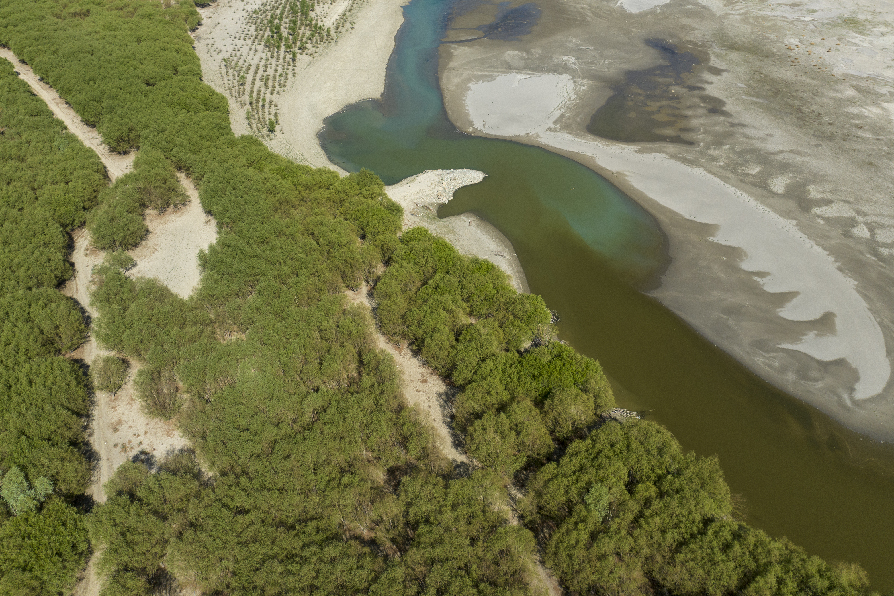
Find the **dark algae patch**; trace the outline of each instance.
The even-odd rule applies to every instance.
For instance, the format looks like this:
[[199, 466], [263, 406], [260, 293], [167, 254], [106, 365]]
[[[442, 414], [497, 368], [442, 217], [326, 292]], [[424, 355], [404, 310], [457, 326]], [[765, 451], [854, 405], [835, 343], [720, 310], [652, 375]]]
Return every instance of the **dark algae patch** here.
[[696, 83], [707, 61], [707, 56], [699, 57], [703, 53], [696, 50], [685, 50], [668, 41], [657, 39], [647, 39], [645, 44], [657, 51], [663, 63], [647, 69], [627, 71], [622, 82], [613, 87], [614, 94], [593, 114], [587, 129], [590, 133], [606, 139], [624, 142], [668, 142], [684, 144], [693, 144], [685, 138], [689, 127], [689, 111], [694, 108], [701, 109], [709, 113], [725, 115], [722, 100], [700, 92], [704, 89]]

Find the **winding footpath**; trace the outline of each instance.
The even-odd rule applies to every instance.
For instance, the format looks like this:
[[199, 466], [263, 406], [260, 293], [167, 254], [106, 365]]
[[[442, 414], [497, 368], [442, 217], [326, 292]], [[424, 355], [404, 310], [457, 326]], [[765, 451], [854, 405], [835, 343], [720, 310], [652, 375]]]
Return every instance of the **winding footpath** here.
[[[126, 383], [115, 395], [97, 390], [90, 424], [89, 439], [97, 459], [89, 494], [99, 503], [106, 501], [103, 487], [119, 466], [139, 453], [148, 453], [159, 459], [169, 452], [190, 446], [188, 442], [178, 431], [174, 423], [151, 418], [145, 415], [134, 391], [133, 381], [139, 366], [133, 362]], [[98, 132], [83, 121], [70, 105], [51, 87], [43, 82], [28, 65], [22, 63], [8, 48], [0, 48], [0, 56], [12, 63], [18, 75], [82, 143], [96, 152], [113, 182], [133, 169], [134, 154], [121, 155], [113, 152], [104, 144]], [[71, 256], [75, 273], [62, 289], [62, 293], [76, 300], [92, 318], [98, 314], [91, 308], [89, 295], [93, 268], [103, 261], [104, 253], [91, 246], [89, 233], [84, 228], [73, 232], [74, 248]], [[102, 583], [96, 572], [96, 556], [95, 552], [74, 592], [75, 596], [98, 596]], [[91, 333], [86, 342], [68, 356], [91, 363], [95, 357], [111, 353], [99, 347]], [[196, 188], [189, 179], [181, 175], [180, 180], [190, 199], [186, 212], [199, 212], [204, 219]], [[166, 213], [150, 223], [150, 234], [144, 244], [152, 242], [154, 233], [165, 228]], [[168, 253], [167, 257], [182, 261], [196, 260], [196, 255]], [[172, 216], [177, 212], [169, 210]], [[197, 261], [194, 268], [198, 271]]]
[[[90, 442], [99, 460], [89, 492], [97, 502], [105, 502], [104, 486], [119, 466], [143, 451], [161, 459], [165, 454], [190, 445], [173, 423], [146, 417], [136, 396], [133, 384], [139, 365], [132, 363], [127, 382], [115, 395], [97, 391], [90, 427]], [[158, 279], [183, 298], [187, 298], [199, 283], [197, 253], [216, 240], [216, 225], [213, 219], [202, 211], [197, 190], [190, 179], [180, 173], [179, 178], [190, 200], [185, 208], [147, 217], [150, 234], [132, 253], [138, 263], [131, 273]], [[374, 326], [377, 346], [393, 357], [400, 375], [402, 391], [407, 404], [415, 409], [430, 429], [441, 452], [456, 464], [477, 465], [457, 447], [454, 434], [449, 424], [450, 390], [441, 378], [408, 348], [395, 346]], [[6, 48], [0, 48], [0, 56], [15, 65], [18, 76], [24, 80], [73, 134], [98, 155], [113, 182], [133, 169], [134, 154], [115, 154], [103, 143], [98, 131], [86, 124], [64, 99]], [[86, 228], [73, 232], [74, 248], [71, 258], [76, 272], [61, 291], [78, 302], [92, 318], [98, 314], [91, 308], [89, 295], [93, 268], [102, 262], [106, 253], [93, 248]], [[511, 253], [511, 246], [488, 230], [470, 224], [455, 227], [465, 235], [474, 234], [474, 240], [459, 243], [476, 247], [470, 254], [492, 260], [507, 273], [516, 289], [526, 291], [527, 285], [517, 260], [499, 252]], [[443, 177], [457, 177], [453, 172], [436, 172], [412, 185], [405, 185], [415, 193], [406, 193], [402, 187], [389, 189], [399, 202], [407, 195], [415, 194], [416, 200], [436, 204], [444, 201], [430, 195], [443, 185]], [[531, 586], [535, 592], [557, 596], [562, 593], [557, 581], [537, 558], [532, 564], [536, 575]], [[95, 553], [74, 592], [75, 596], [98, 596], [102, 583], [96, 571]], [[70, 356], [91, 363], [95, 357], [111, 353], [100, 347], [92, 336]], [[373, 314], [366, 285], [357, 291], [347, 293], [348, 300]], [[521, 494], [510, 486], [511, 498], [507, 499], [505, 514], [508, 522], [514, 525], [520, 524], [512, 504]], [[452, 196], [453, 187], [480, 181], [476, 171], [471, 178], [452, 185], [448, 194]], [[437, 219], [420, 217], [405, 209], [411, 225], [420, 225], [419, 219]], [[430, 192], [421, 192], [420, 183]]]

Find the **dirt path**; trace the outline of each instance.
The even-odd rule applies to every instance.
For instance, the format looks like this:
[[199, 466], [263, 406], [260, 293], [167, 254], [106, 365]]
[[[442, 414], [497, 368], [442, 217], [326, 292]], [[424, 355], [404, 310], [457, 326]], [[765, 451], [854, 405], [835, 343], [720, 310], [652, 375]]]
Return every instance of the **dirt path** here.
[[[423, 420], [433, 432], [436, 444], [443, 454], [454, 462], [476, 466], [479, 465], [456, 446], [453, 430], [448, 423], [449, 401], [451, 390], [438, 375], [407, 347], [399, 347], [391, 343], [375, 325], [374, 330], [377, 346], [388, 353], [394, 358], [400, 377], [400, 384], [406, 402], [420, 414]], [[557, 580], [543, 564], [539, 556], [531, 562], [534, 577], [530, 578], [532, 588], [535, 594], [547, 594], [551, 596], [560, 596], [562, 592]], [[503, 512], [510, 524], [517, 526], [521, 524], [513, 505], [523, 494], [511, 483], [508, 487], [509, 499]], [[360, 305], [372, 312], [372, 304], [368, 288], [365, 284], [355, 292], [347, 291], [346, 295], [351, 303]]]
[[4, 58], [13, 64], [19, 77], [30, 85], [37, 96], [41, 98], [51, 110], [66, 126], [75, 135], [88, 147], [95, 151], [105, 166], [112, 181], [132, 170], [134, 155], [130, 154], [125, 155], [114, 153], [105, 145], [96, 129], [85, 124], [80, 117], [54, 89], [42, 81], [33, 71], [30, 66], [20, 62], [11, 50], [4, 48], [0, 48], [0, 57]]
[[[140, 366], [132, 363], [126, 383], [115, 395], [97, 390], [90, 425], [90, 443], [99, 460], [88, 493], [100, 504], [107, 499], [103, 487], [120, 465], [142, 452], [159, 459], [171, 452], [190, 445], [173, 424], [146, 416], [134, 391], [134, 378]], [[199, 273], [197, 258], [198, 250], [206, 247], [216, 239], [216, 223], [202, 211], [196, 188], [188, 178], [180, 174], [180, 180], [190, 200], [186, 207], [149, 218], [150, 235], [145, 243], [133, 251], [143, 275], [157, 278], [185, 298], [198, 285]], [[75, 111], [49, 86], [42, 82], [29, 66], [22, 64], [10, 50], [0, 47], [0, 56], [13, 64], [18, 74], [48, 106], [57, 118], [88, 147], [95, 151], [104, 165], [112, 181], [132, 170], [134, 154], [118, 155], [104, 145], [98, 131], [84, 123]], [[82, 228], [73, 232], [74, 248], [71, 258], [76, 272], [63, 288], [62, 293], [78, 301], [92, 317], [96, 316], [89, 297], [93, 268], [104, 260], [104, 253], [91, 246], [89, 233]], [[95, 571], [95, 555], [90, 561], [74, 593], [80, 596], [98, 596], [102, 581]], [[96, 357], [111, 353], [99, 347], [92, 335], [70, 356], [91, 364]]]
[[[447, 422], [448, 405], [446, 400], [450, 395], [450, 390], [439, 376], [408, 348], [403, 348], [393, 345], [375, 325], [374, 331], [378, 347], [390, 354], [394, 359], [400, 375], [400, 385], [407, 403], [418, 411], [424, 420], [433, 431], [436, 443], [443, 454], [453, 461], [468, 464], [470, 459], [456, 448], [452, 432]], [[355, 292], [345, 292], [351, 303], [357, 304], [372, 312], [372, 304], [366, 283]]]

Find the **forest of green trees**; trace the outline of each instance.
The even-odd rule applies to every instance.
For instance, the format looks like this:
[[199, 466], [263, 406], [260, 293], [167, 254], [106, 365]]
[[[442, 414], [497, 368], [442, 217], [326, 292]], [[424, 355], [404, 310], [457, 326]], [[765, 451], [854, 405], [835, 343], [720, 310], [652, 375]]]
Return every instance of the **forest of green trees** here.
[[[159, 594], [180, 585], [207, 594], [529, 594], [535, 584], [537, 553], [569, 594], [857, 594], [866, 592], [866, 575], [854, 565], [829, 564], [738, 520], [717, 460], [684, 453], [670, 433], [650, 421], [609, 421], [604, 415], [615, 403], [600, 365], [557, 340], [543, 299], [514, 292], [501, 272], [488, 262], [464, 257], [420, 228], [401, 234], [401, 209], [386, 197], [380, 179], [366, 171], [345, 177], [295, 164], [270, 152], [257, 139], [232, 135], [225, 99], [204, 85], [188, 31], [200, 22], [192, 0], [8, 0], [0, 3], [0, 43], [34, 68], [117, 151], [138, 150], [135, 171], [110, 186], [99, 161], [57, 122], [6, 64], [0, 64], [0, 288], [0, 476], [0, 593], [50, 595], [70, 593], [90, 554], [97, 553], [104, 595]], [[70, 275], [71, 230], [86, 224], [99, 248], [130, 248], [145, 235], [141, 212], [182, 202], [174, 171], [193, 177], [204, 208], [218, 221], [219, 238], [200, 258], [203, 275], [197, 293], [185, 300], [154, 280], [127, 277], [128, 258], [114, 251], [94, 273], [92, 334], [117, 355], [94, 365], [63, 357], [83, 341], [88, 327], [81, 308], [57, 290]], [[97, 505], [84, 495], [92, 472], [85, 430], [93, 387], [115, 388], [129, 360], [141, 364], [137, 385], [148, 413], [173, 420], [194, 447], [155, 462], [147, 458], [124, 464], [106, 486], [107, 503]], [[440, 454], [424, 424], [401, 398], [396, 363], [376, 346], [371, 315], [344, 296], [365, 283], [373, 287], [379, 328], [395, 341], [409, 342], [455, 389], [454, 428], [475, 466], [456, 466]], [[521, 524], [507, 516], [510, 483], [522, 491], [513, 504]]]

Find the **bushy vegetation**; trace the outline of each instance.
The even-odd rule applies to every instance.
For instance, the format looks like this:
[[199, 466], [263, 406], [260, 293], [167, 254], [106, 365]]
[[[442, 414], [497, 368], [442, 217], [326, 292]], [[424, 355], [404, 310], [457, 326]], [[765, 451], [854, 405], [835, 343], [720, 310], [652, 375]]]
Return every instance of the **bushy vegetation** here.
[[176, 171], [160, 152], [149, 147], [143, 147], [136, 156], [133, 171], [116, 180], [114, 184], [101, 192], [99, 204], [91, 213], [87, 223], [94, 246], [103, 250], [119, 251], [136, 247], [143, 239], [148, 231], [144, 222], [144, 213], [147, 208], [162, 212], [170, 207], [186, 203], [188, 199], [176, 175]]
[[121, 388], [126, 381], [129, 367], [127, 361], [115, 356], [108, 355], [95, 358], [90, 368], [93, 379], [93, 385], [96, 390], [108, 392], [114, 394]]
[[107, 183], [104, 170], [96, 155], [82, 145], [14, 73], [12, 65], [0, 60], [0, 479], [0, 594], [60, 594], [71, 588], [89, 550], [81, 511], [73, 505], [86, 489], [91, 470], [85, 456], [84, 418], [88, 410], [88, 382], [80, 366], [62, 356], [82, 343], [87, 332], [79, 306], [56, 289], [73, 272], [67, 258], [70, 230], [84, 223], [86, 210], [96, 203], [99, 190]]
[[[185, 301], [156, 282], [124, 276], [126, 259], [111, 259], [96, 271], [96, 336], [105, 346], [141, 363], [147, 396], [163, 395], [158, 413], [174, 416], [196, 449], [153, 465], [125, 463], [105, 489], [109, 500], [89, 516], [90, 537], [103, 550], [104, 594], [152, 594], [178, 585], [216, 594], [528, 594], [535, 537], [564, 587], [573, 594], [673, 593], [828, 594], [859, 592], [865, 585], [859, 570], [837, 569], [735, 521], [717, 461], [685, 454], [667, 432], [648, 422], [605, 422], [601, 416], [614, 402], [600, 366], [555, 340], [542, 299], [516, 294], [490, 263], [462, 258], [450, 246], [418, 229], [399, 236], [401, 211], [384, 196], [381, 180], [366, 172], [345, 177], [296, 165], [269, 152], [256, 139], [232, 137], [223, 99], [202, 85], [187, 29], [198, 21], [190, 2], [25, 0], [0, 6], [0, 41], [26, 60], [119, 150], [150, 146], [197, 181], [203, 205], [219, 222], [220, 238], [201, 258], [203, 281], [196, 295]], [[63, 451], [14, 450], [37, 433], [19, 423], [53, 424], [54, 440], [75, 453], [87, 396], [81, 369], [49, 355], [76, 346], [84, 327], [50, 288], [69, 271], [60, 265], [50, 286], [13, 286], [15, 294], [1, 304], [31, 326], [2, 335], [12, 345], [9, 377], [58, 374], [54, 386], [19, 383], [4, 399], [3, 439], [0, 465], [25, 471], [30, 492], [41, 477], [51, 481], [56, 491], [32, 511], [0, 519], [0, 585], [31, 593], [56, 593], [68, 586], [86, 551], [80, 517], [61, 497], [83, 491], [86, 479]], [[408, 341], [457, 388], [455, 423], [469, 452], [483, 467], [466, 474], [440, 457], [422, 423], [402, 403], [394, 361], [375, 348], [370, 317], [342, 294], [364, 282], [374, 283], [381, 327], [396, 340]], [[517, 504], [527, 528], [510, 524], [506, 510], [509, 480], [527, 493]], [[48, 323], [32, 307], [42, 301], [54, 306]], [[45, 413], [65, 398], [65, 415], [49, 418]], [[51, 555], [27, 559], [20, 553], [52, 548]], [[69, 226], [83, 220], [83, 207], [67, 220]], [[36, 403], [42, 408], [39, 420], [25, 410]], [[57, 420], [76, 422], [60, 434]], [[79, 204], [94, 205], [95, 193]]]

